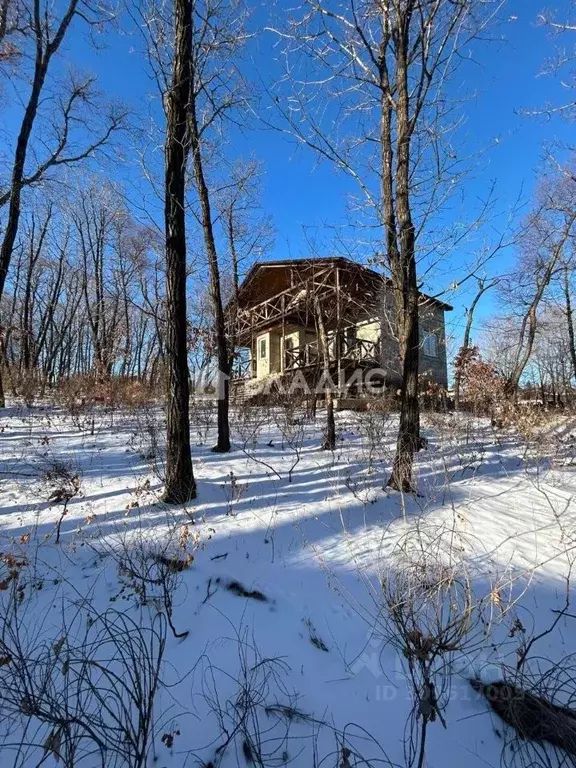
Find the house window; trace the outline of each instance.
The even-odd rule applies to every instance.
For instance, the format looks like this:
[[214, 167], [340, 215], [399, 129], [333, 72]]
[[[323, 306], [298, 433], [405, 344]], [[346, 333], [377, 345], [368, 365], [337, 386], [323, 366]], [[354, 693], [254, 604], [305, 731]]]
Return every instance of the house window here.
[[430, 357], [438, 357], [438, 338], [436, 333], [424, 331], [423, 336], [423, 350], [424, 354]]
[[356, 326], [350, 326], [344, 330], [344, 340], [342, 346], [343, 347], [342, 351], [345, 355], [349, 353], [353, 350], [356, 345], [357, 341], [357, 330]]
[[346, 338], [346, 342], [348, 346], [354, 346], [357, 340], [357, 326], [353, 326], [346, 328], [345, 332]]
[[262, 359], [266, 359], [267, 355], [267, 342], [266, 338], [263, 338], [259, 340], [259, 358]]

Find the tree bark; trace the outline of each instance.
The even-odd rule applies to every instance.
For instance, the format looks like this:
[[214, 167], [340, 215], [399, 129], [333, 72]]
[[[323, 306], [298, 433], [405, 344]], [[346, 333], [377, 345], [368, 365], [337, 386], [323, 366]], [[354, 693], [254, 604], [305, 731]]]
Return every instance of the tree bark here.
[[213, 227], [209, 192], [204, 175], [201, 142], [196, 110], [196, 97], [192, 87], [189, 108], [189, 127], [194, 174], [201, 210], [201, 216], [204, 242], [207, 256], [210, 278], [210, 293], [213, 307], [218, 364], [218, 388], [217, 421], [218, 432], [217, 443], [212, 450], [221, 453], [229, 452], [231, 447], [229, 421], [229, 382], [231, 367], [231, 353], [229, 349], [221, 291], [221, 284], [217, 251]]
[[324, 385], [324, 392], [326, 411], [326, 426], [322, 444], [322, 450], [334, 450], [336, 446], [336, 433], [334, 413], [334, 400], [332, 388], [330, 385], [330, 357], [329, 346], [320, 302], [317, 296], [315, 298], [315, 307], [318, 330], [318, 336], [322, 353]]
[[563, 280], [563, 284], [565, 303], [569, 344], [570, 353], [574, 378], [576, 378], [576, 345], [573, 318], [573, 311], [571, 302], [568, 266], [566, 265], [564, 269]]
[[412, 12], [408, 6], [402, 12], [395, 30], [395, 44], [396, 64], [395, 83], [398, 95], [395, 113], [397, 158], [395, 168], [393, 162], [392, 110], [389, 102], [390, 86], [385, 52], [380, 63], [380, 82], [382, 94], [381, 117], [382, 179], [383, 217], [394, 293], [402, 372], [400, 419], [395, 459], [388, 485], [396, 490], [410, 492], [415, 490], [413, 478], [413, 456], [421, 447], [418, 393], [419, 345], [418, 289], [415, 250], [415, 231], [411, 213], [410, 190], [410, 146], [413, 130], [410, 118], [410, 101], [408, 75], [409, 32]]
[[164, 501], [168, 503], [184, 503], [196, 497], [196, 486], [191, 459], [189, 413], [189, 377], [187, 352], [186, 274], [185, 181], [187, 157], [187, 109], [190, 91], [192, 44], [192, 0], [174, 0], [175, 14], [175, 32], [172, 86], [166, 96], [165, 182], [166, 294], [166, 333], [165, 356], [168, 378], [166, 471]]

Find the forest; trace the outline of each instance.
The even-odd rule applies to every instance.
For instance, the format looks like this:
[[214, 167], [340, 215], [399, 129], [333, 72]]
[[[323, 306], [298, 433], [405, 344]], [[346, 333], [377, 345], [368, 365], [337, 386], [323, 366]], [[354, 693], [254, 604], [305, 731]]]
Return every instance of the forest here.
[[[572, 567], [576, 556], [576, 221], [575, 120], [576, 2], [570, 0], [422, 0], [0, 0], [0, 765], [27, 768], [251, 767], [432, 768], [574, 765], [576, 753]], [[344, 367], [354, 386], [342, 389]]]

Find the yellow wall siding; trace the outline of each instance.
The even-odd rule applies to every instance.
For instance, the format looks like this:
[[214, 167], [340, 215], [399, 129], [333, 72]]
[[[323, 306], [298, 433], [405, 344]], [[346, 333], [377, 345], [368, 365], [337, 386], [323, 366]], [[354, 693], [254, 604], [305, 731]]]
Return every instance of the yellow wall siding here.
[[[363, 319], [356, 321], [356, 338], [379, 344], [381, 365], [387, 372], [390, 383], [398, 385], [401, 379], [401, 368], [399, 356], [398, 341], [394, 338], [395, 314], [394, 298], [391, 289], [384, 290], [380, 310], [370, 306], [364, 308]], [[445, 386], [447, 385], [446, 353], [446, 335], [443, 309], [432, 302], [427, 304], [423, 302], [419, 308], [421, 339], [426, 331], [437, 333], [438, 352], [436, 356], [427, 355], [424, 350], [420, 349], [420, 372]], [[253, 350], [255, 375], [259, 379], [284, 372], [285, 360], [285, 344], [282, 339], [282, 325], [278, 326], [258, 336]], [[305, 345], [317, 341], [315, 330], [301, 326], [287, 324], [285, 328], [285, 340], [290, 340], [294, 349], [304, 350]], [[335, 340], [335, 334], [332, 329], [328, 334], [331, 359], [335, 362], [338, 357]], [[262, 339], [266, 341], [266, 358], [259, 357], [259, 346]], [[340, 336], [345, 339], [347, 321], [343, 321]], [[310, 354], [309, 362], [314, 363], [314, 353]]]
[[365, 323], [360, 323], [357, 327], [357, 337], [359, 338], [377, 343], [380, 339], [381, 331], [381, 324], [379, 320], [376, 320]]

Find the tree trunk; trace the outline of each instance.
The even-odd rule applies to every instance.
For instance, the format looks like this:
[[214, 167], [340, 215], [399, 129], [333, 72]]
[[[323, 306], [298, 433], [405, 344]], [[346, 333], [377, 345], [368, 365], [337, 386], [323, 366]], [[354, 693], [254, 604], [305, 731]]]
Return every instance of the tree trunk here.
[[58, 49], [75, 14], [78, 0], [71, 1], [52, 41], [45, 43], [42, 25], [41, 11], [38, 0], [34, 0], [33, 29], [36, 45], [34, 74], [30, 94], [24, 113], [16, 145], [12, 170], [9, 205], [2, 243], [0, 247], [0, 300], [2, 297], [6, 279], [18, 231], [21, 208], [21, 197], [28, 147], [38, 108], [42, 91], [52, 56]]
[[573, 319], [573, 311], [571, 303], [568, 266], [565, 266], [563, 278], [564, 276], [563, 284], [565, 301], [567, 324], [569, 343], [570, 354], [573, 372], [573, 377], [576, 378], [576, 346]]
[[330, 357], [328, 341], [319, 299], [316, 295], [315, 300], [315, 306], [318, 329], [318, 334], [323, 361], [324, 393], [326, 409], [326, 426], [322, 444], [322, 450], [334, 450], [336, 446], [336, 433], [334, 413], [334, 401], [332, 388], [330, 384]]
[[192, 0], [175, 0], [175, 31], [172, 87], [166, 96], [165, 187], [166, 287], [166, 345], [165, 354], [168, 378], [166, 470], [164, 501], [168, 503], [183, 503], [196, 497], [196, 488], [191, 459], [189, 413], [189, 378], [187, 353], [186, 275], [185, 184], [187, 153], [187, 108], [190, 90], [192, 43]]
[[210, 292], [214, 313], [216, 342], [218, 363], [218, 389], [217, 422], [218, 432], [217, 443], [212, 450], [221, 453], [230, 452], [229, 403], [229, 381], [232, 361], [227, 338], [226, 325], [221, 293], [221, 285], [217, 252], [214, 235], [211, 211], [210, 197], [204, 174], [200, 134], [197, 119], [195, 94], [191, 93], [189, 107], [189, 127], [195, 180], [201, 208], [201, 216], [204, 242], [207, 256], [210, 276]]
[[418, 392], [419, 358], [418, 294], [416, 290], [416, 298], [411, 300], [412, 305], [407, 312], [407, 331], [403, 363], [403, 374], [401, 394], [401, 409], [396, 451], [392, 472], [388, 485], [396, 490], [404, 492], [413, 492], [415, 488], [413, 478], [413, 456], [422, 446], [422, 441], [420, 437], [420, 422]]
[[387, 248], [395, 299], [402, 373], [400, 420], [394, 464], [388, 485], [396, 490], [410, 492], [415, 490], [413, 478], [413, 455], [421, 446], [418, 392], [419, 344], [418, 290], [415, 251], [415, 231], [411, 213], [410, 188], [410, 145], [413, 128], [410, 120], [409, 105], [410, 95], [408, 79], [409, 34], [411, 14], [407, 8], [402, 30], [398, 28], [396, 46], [396, 85], [398, 90], [397, 107], [395, 111], [397, 162], [393, 168], [392, 112], [388, 99], [389, 91], [388, 72], [385, 60], [381, 62], [381, 85], [382, 91], [381, 122], [383, 220], [386, 232]]

